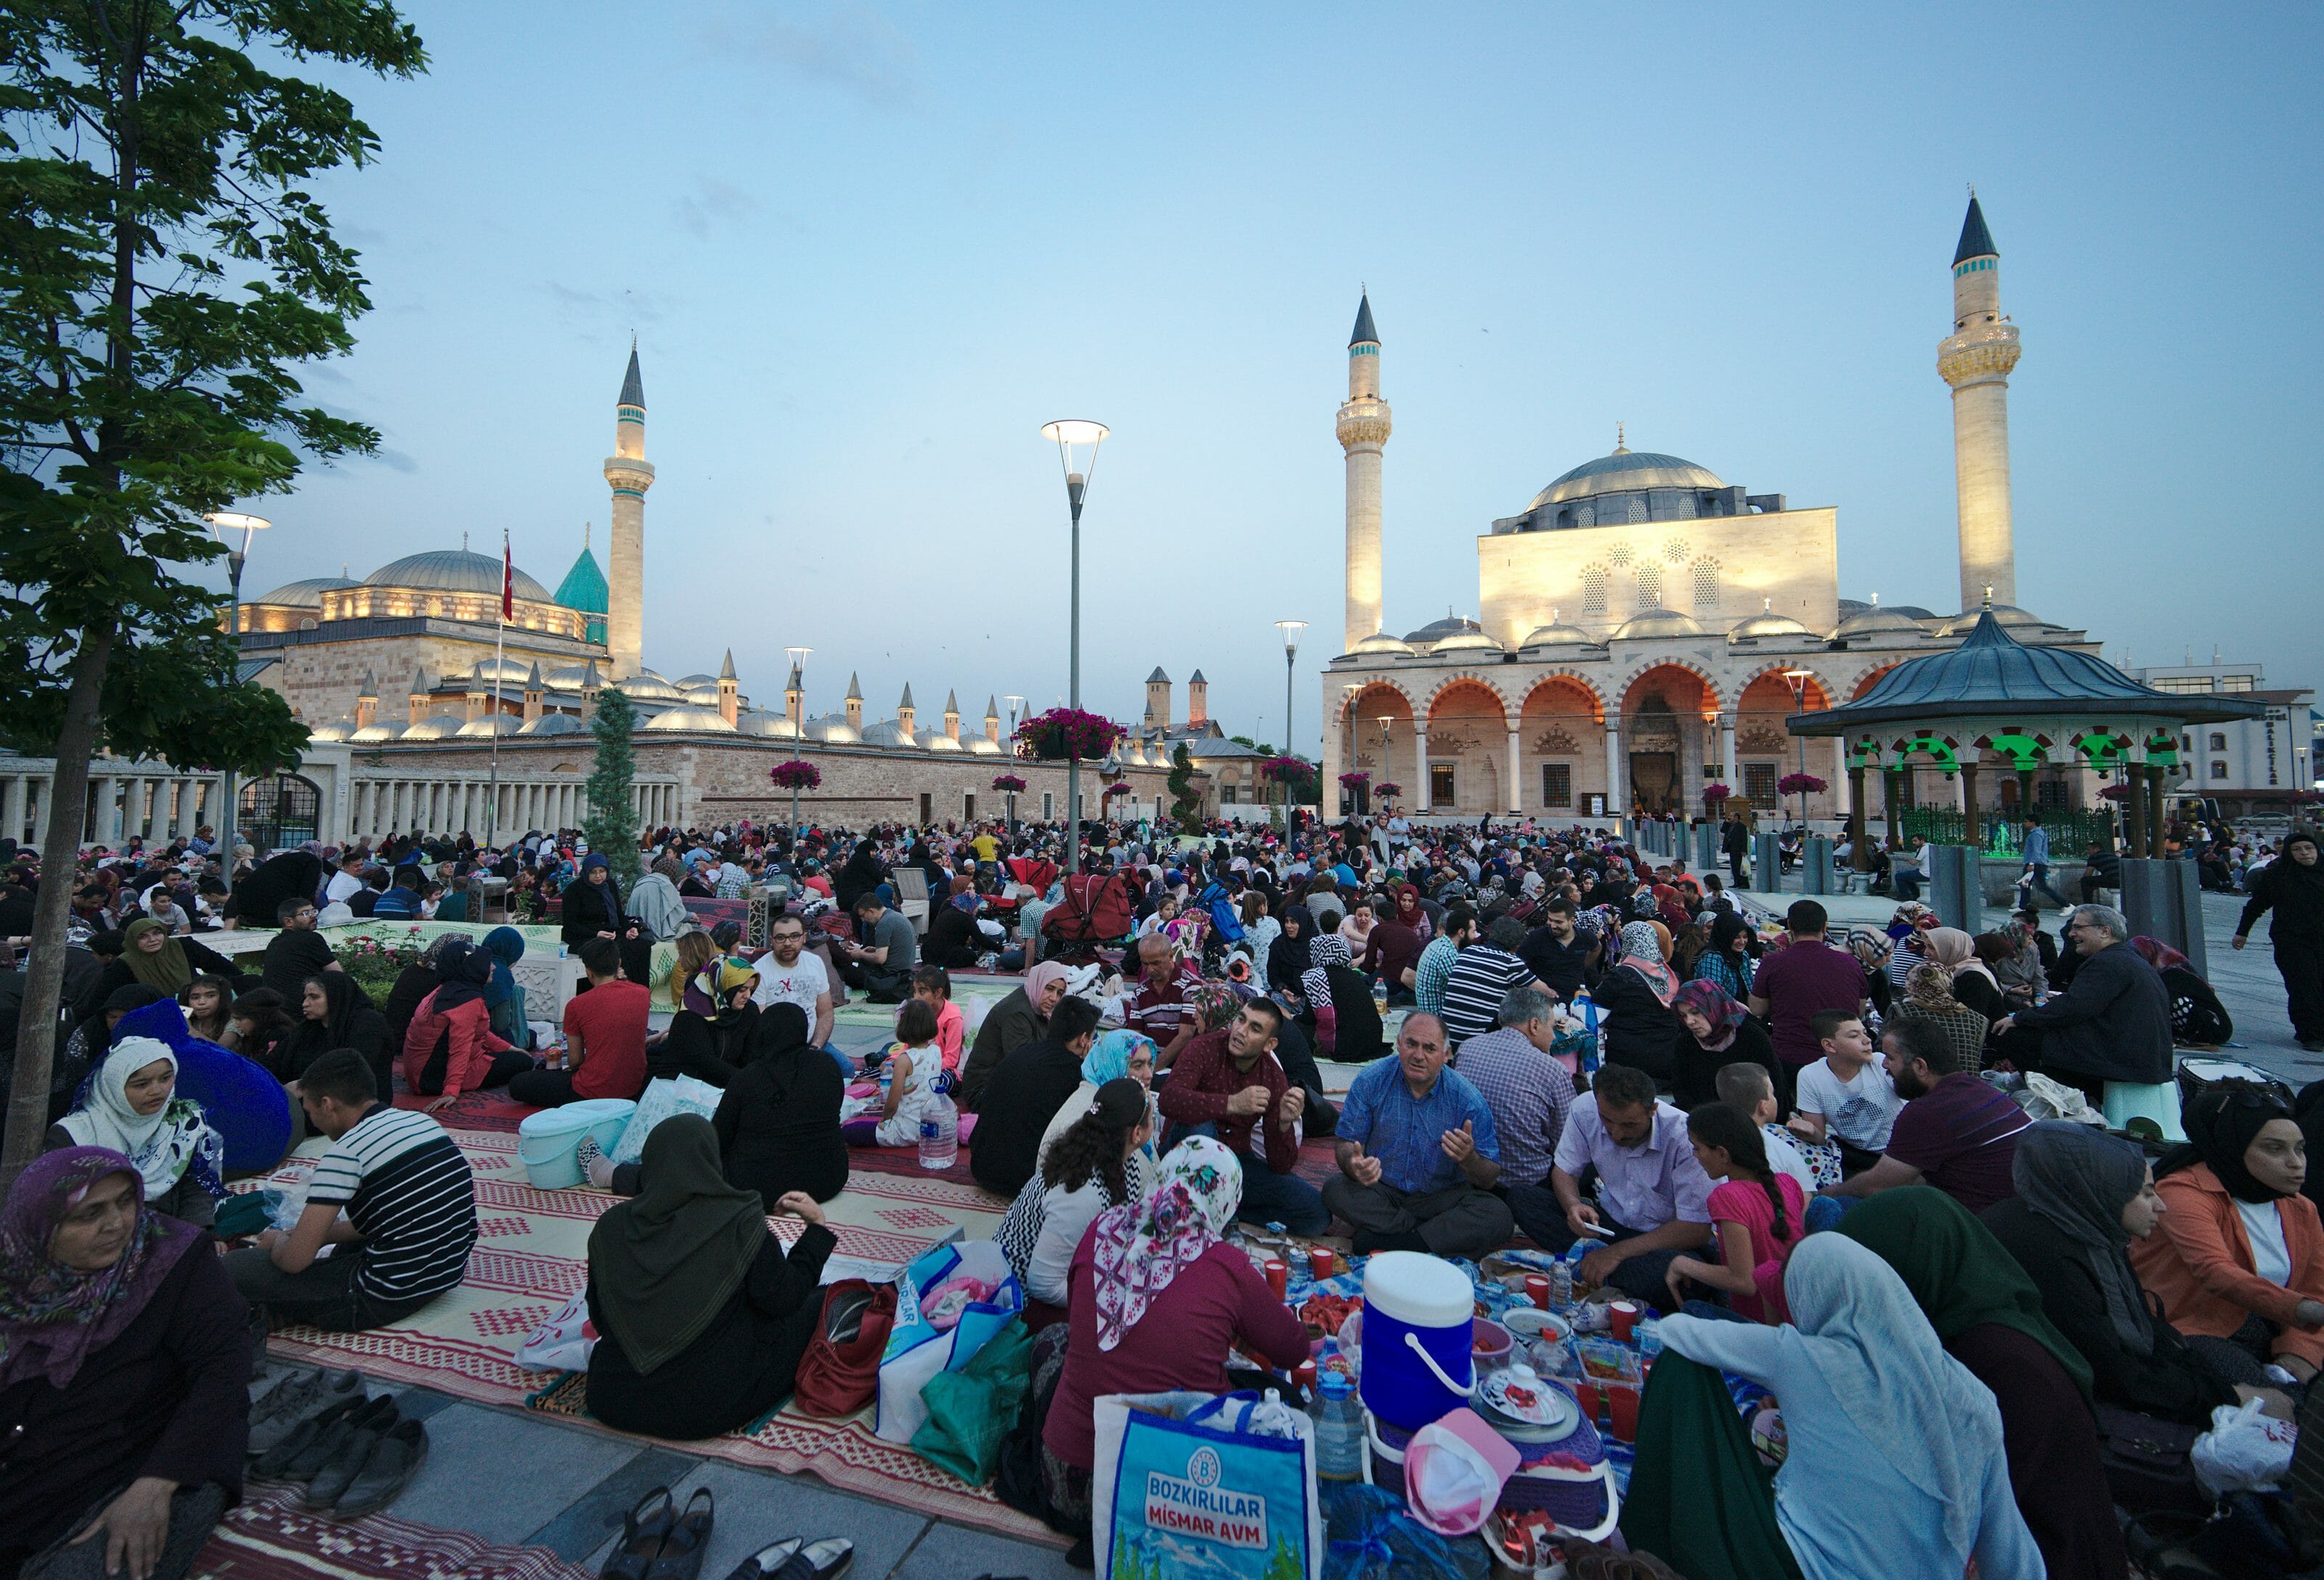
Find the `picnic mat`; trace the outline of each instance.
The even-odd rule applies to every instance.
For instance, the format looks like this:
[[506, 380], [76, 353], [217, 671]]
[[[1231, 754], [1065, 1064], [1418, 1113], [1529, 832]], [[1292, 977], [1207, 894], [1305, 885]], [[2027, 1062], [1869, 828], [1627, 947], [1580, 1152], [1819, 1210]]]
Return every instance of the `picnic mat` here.
[[[526, 1370], [513, 1357], [523, 1338], [586, 1283], [586, 1240], [595, 1220], [619, 1198], [592, 1190], [538, 1190], [527, 1184], [512, 1133], [454, 1129], [451, 1134], [475, 1170], [479, 1237], [462, 1285], [397, 1324], [364, 1333], [334, 1333], [302, 1326], [283, 1327], [270, 1340], [272, 1354], [311, 1364], [357, 1369], [390, 1383], [420, 1386], [488, 1404], [524, 1405], [579, 1417], [579, 1389], [559, 1405], [560, 1373]], [[744, 1433], [682, 1445], [687, 1452], [788, 1473], [807, 1471], [838, 1487], [1015, 1536], [1039, 1536], [1043, 1529], [901, 1447], [874, 1439], [868, 1419], [825, 1422], [786, 1411]], [[894, 1173], [863, 1167], [876, 1149], [853, 1149], [850, 1186], [825, 1208], [842, 1256], [899, 1265], [948, 1237], [990, 1238], [1008, 1204], [973, 1187], [918, 1169], [915, 1152], [898, 1149]], [[323, 1144], [317, 1140], [275, 1173], [277, 1180], [303, 1177]], [[799, 1219], [770, 1218], [770, 1227], [788, 1245], [805, 1229]]]
[[432, 1528], [382, 1513], [346, 1521], [304, 1508], [299, 1488], [253, 1484], [239, 1504], [227, 1511], [196, 1560], [193, 1572], [208, 1580], [314, 1580], [318, 1575], [345, 1580], [431, 1580], [456, 1575], [464, 1580], [588, 1580], [590, 1571], [544, 1548], [498, 1546], [458, 1531]]

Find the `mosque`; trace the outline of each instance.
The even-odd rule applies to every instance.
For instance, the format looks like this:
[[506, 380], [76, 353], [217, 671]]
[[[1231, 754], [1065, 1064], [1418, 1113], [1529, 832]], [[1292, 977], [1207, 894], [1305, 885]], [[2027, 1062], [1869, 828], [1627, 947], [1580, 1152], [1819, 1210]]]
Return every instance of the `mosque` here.
[[[1953, 612], [1840, 596], [1835, 508], [1794, 506], [1784, 493], [1751, 491], [1689, 460], [1626, 446], [1572, 468], [1478, 537], [1479, 619], [1450, 614], [1397, 637], [1383, 623], [1381, 467], [1392, 417], [1381, 392], [1381, 344], [1366, 295], [1349, 346], [1348, 395], [1335, 424], [1346, 466], [1345, 621], [1342, 651], [1323, 672], [1325, 755], [1333, 773], [1397, 786], [1399, 807], [1439, 815], [1581, 817], [1702, 810], [1704, 786], [1718, 783], [1764, 812], [1776, 809], [1778, 783], [1803, 768], [1830, 787], [1806, 799], [1811, 818], [1846, 816], [1849, 778], [1835, 739], [1800, 743], [1785, 732], [1784, 716], [1855, 700], [1897, 663], [1956, 644], [1987, 604], [2019, 641], [2098, 651], [2086, 633], [2043, 620], [2016, 605], [2006, 413], [2006, 381], [2021, 354], [2019, 330], [2000, 309], [1997, 249], [1972, 194], [1951, 267], [1952, 327], [1938, 347], [1937, 372], [1953, 395], [1960, 588]], [[2048, 767], [2033, 785], [2039, 807], [2071, 808], [2094, 788], [2079, 769]], [[2004, 775], [2005, 805], [2020, 789]]]

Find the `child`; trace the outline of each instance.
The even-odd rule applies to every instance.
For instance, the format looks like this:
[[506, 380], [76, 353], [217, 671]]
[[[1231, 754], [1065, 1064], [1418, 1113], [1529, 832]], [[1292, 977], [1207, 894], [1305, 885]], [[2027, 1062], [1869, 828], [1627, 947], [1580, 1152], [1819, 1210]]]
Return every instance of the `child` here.
[[1178, 907], [1176, 897], [1165, 896], [1158, 903], [1155, 911], [1139, 923], [1135, 935], [1139, 939], [1163, 932], [1177, 920]]
[[890, 1081], [884, 1110], [876, 1121], [868, 1115], [844, 1124], [841, 1132], [849, 1144], [898, 1147], [918, 1144], [922, 1119], [934, 1106], [936, 1082], [944, 1070], [935, 1044], [937, 1033], [936, 1012], [918, 995], [902, 1006], [897, 1026], [898, 1043], [886, 1054]]
[[1721, 1259], [1717, 1264], [1683, 1254], [1673, 1261], [1665, 1277], [1675, 1304], [1683, 1304], [1688, 1279], [1724, 1291], [1736, 1313], [1774, 1327], [1789, 1319], [1783, 1291], [1783, 1267], [1803, 1232], [1805, 1198], [1795, 1179], [1769, 1168], [1760, 1128], [1744, 1109], [1720, 1101], [1698, 1107], [1687, 1117], [1694, 1158], [1712, 1180], [1720, 1181], [1707, 1200]]
[[961, 1009], [951, 1001], [949, 974], [943, 967], [924, 964], [915, 969], [912, 978], [912, 999], [928, 1006], [936, 1016], [936, 1040], [945, 1071], [957, 1077], [964, 1044], [964, 1016]]
[[1770, 1071], [1757, 1061], [1740, 1061], [1720, 1068], [1714, 1079], [1717, 1099], [1747, 1112], [1761, 1128], [1764, 1149], [1770, 1167], [1797, 1181], [1804, 1194], [1812, 1196], [1824, 1187], [1840, 1184], [1843, 1178], [1837, 1142], [1808, 1144], [1779, 1122], [1780, 1109]]
[[1847, 1010], [1820, 1011], [1810, 1022], [1825, 1058], [1801, 1070], [1798, 1079], [1797, 1110], [1787, 1127], [1815, 1144], [1831, 1137], [1839, 1142], [1844, 1177], [1869, 1169], [1886, 1150], [1895, 1116], [1904, 1105], [1877, 1053], [1876, 1045], [1859, 1016]]

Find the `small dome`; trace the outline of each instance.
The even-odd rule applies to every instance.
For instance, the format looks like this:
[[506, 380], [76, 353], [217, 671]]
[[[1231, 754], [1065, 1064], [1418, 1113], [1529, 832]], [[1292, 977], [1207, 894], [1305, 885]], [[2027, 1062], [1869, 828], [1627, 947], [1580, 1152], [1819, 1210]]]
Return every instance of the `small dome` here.
[[807, 721], [805, 732], [807, 739], [831, 744], [860, 744], [862, 739], [854, 727], [849, 723], [844, 714], [827, 714]]
[[1001, 745], [980, 735], [966, 739], [964, 743], [970, 754], [986, 756], [1005, 756], [1005, 749]]
[[551, 689], [578, 692], [583, 687], [586, 678], [587, 665], [567, 665], [544, 672], [544, 681]]
[[1800, 621], [1768, 612], [1763, 612], [1738, 622], [1729, 631], [1729, 640], [1781, 639], [1814, 639], [1814, 633]]
[[766, 738], [796, 739], [799, 734], [788, 715], [755, 710], [742, 712], [738, 719], [737, 728], [742, 734]]
[[1521, 648], [1594, 645], [1595, 639], [1580, 628], [1560, 621], [1536, 628], [1518, 644]]
[[713, 683], [708, 684], [687, 684], [682, 689], [684, 702], [691, 706], [716, 709], [722, 700], [716, 684]]
[[539, 717], [523, 724], [517, 732], [521, 736], [530, 737], [585, 735], [590, 733], [590, 726], [576, 715], [561, 712], [545, 712]]
[[698, 673], [680, 677], [670, 683], [682, 690], [691, 689], [699, 686], [715, 687], [716, 676]]
[[401, 731], [398, 739], [405, 740], [431, 740], [450, 739], [461, 732], [466, 721], [458, 715], [447, 712], [432, 715], [410, 725]]
[[344, 576], [303, 579], [287, 583], [251, 602], [255, 603], [320, 610], [324, 592], [358, 586], [363, 583]]
[[640, 727], [641, 730], [659, 733], [696, 732], [737, 733], [736, 727], [727, 722], [722, 714], [711, 710], [694, 707], [675, 707], [661, 712]]
[[[364, 580], [366, 585], [470, 593], [497, 593], [502, 590], [503, 563], [487, 556], [462, 549], [429, 551], [406, 556], [378, 569]], [[512, 580], [516, 598], [542, 602], [552, 602], [547, 590], [521, 569], [514, 570]]]
[[369, 745], [388, 743], [400, 739], [403, 733], [402, 729], [391, 725], [374, 723], [355, 730], [349, 738], [350, 743]]
[[918, 743], [923, 749], [935, 752], [949, 752], [957, 753], [964, 750], [964, 744], [940, 730], [921, 730], [918, 735]]
[[639, 675], [614, 684], [633, 702], [644, 702], [678, 703], [685, 700], [681, 693], [668, 682], [643, 671]]
[[[1997, 623], [2006, 629], [2019, 631], [2034, 631], [2060, 629], [2017, 605], [1996, 604], [1990, 607]], [[1982, 609], [1969, 609], [1948, 618], [1934, 634], [1941, 638], [1964, 637], [1977, 627]]]
[[1433, 622], [1404, 637], [1404, 642], [1416, 647], [1437, 643], [1461, 633], [1480, 631], [1482, 628], [1477, 620], [1448, 614], [1445, 618]]
[[1405, 642], [1384, 632], [1377, 632], [1356, 642], [1350, 650], [1351, 654], [1386, 656], [1413, 656], [1415, 649]]
[[1883, 607], [1875, 605], [1850, 614], [1840, 621], [1835, 632], [1837, 638], [1852, 641], [1884, 637], [1903, 637], [1916, 638], [1927, 635], [1923, 623], [1904, 607]]
[[1530, 508], [1536, 509], [1591, 495], [1659, 488], [1694, 490], [1720, 490], [1727, 486], [1716, 474], [1691, 462], [1669, 455], [1618, 449], [1613, 453], [1584, 463], [1559, 476], [1536, 496]]
[[1457, 651], [1479, 651], [1497, 653], [1504, 651], [1500, 644], [1480, 629], [1472, 629], [1450, 635], [1434, 645], [1432, 653], [1438, 656]]
[[1613, 633], [1614, 641], [1708, 636], [1709, 632], [1692, 618], [1674, 610], [1652, 610], [1640, 613], [1627, 621]]
[[921, 743], [904, 730], [897, 720], [884, 720], [864, 728], [862, 734], [862, 744], [906, 749], [918, 749]]
[[484, 739], [496, 735], [506, 736], [520, 733], [521, 722], [508, 714], [485, 713], [464, 724], [456, 733], [460, 737]]
[[[504, 657], [497, 661], [497, 674], [504, 688], [512, 685], [521, 689], [530, 678], [532, 665]], [[487, 657], [474, 666], [469, 676], [450, 678], [466, 678], [481, 683], [488, 688], [494, 678], [496, 661]]]
[[309, 743], [337, 743], [351, 740], [355, 731], [352, 721], [344, 718], [309, 728]]

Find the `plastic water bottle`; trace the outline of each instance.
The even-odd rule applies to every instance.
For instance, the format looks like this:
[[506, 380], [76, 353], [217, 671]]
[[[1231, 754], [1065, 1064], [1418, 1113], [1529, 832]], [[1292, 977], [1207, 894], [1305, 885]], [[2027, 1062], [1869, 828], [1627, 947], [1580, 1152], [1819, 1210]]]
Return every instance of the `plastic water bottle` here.
[[1568, 1287], [1572, 1300], [1579, 1300], [1587, 1292], [1588, 1285], [1582, 1272], [1582, 1265], [1592, 1245], [1589, 1240], [1577, 1239], [1565, 1254], [1564, 1263]]
[[1598, 1006], [1585, 990], [1576, 995], [1585, 1029], [1585, 1039], [1579, 1056], [1583, 1075], [1594, 1075], [1600, 1066], [1600, 1033]]
[[1643, 1364], [1650, 1369], [1664, 1351], [1664, 1343], [1659, 1329], [1659, 1319], [1649, 1314], [1642, 1318], [1637, 1326], [1635, 1332]]
[[1572, 1269], [1566, 1260], [1560, 1258], [1554, 1264], [1549, 1272], [1551, 1309], [1562, 1312], [1573, 1303]]
[[924, 1170], [943, 1171], [951, 1168], [956, 1161], [958, 1147], [958, 1112], [948, 1094], [951, 1082], [950, 1074], [940, 1074], [932, 1084], [931, 1107], [919, 1123], [919, 1164]]
[[1319, 1378], [1309, 1412], [1314, 1425], [1316, 1474], [1320, 1479], [1352, 1482], [1361, 1478], [1364, 1427], [1361, 1408], [1353, 1396], [1351, 1382], [1342, 1372], [1324, 1372]]

